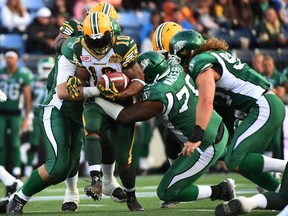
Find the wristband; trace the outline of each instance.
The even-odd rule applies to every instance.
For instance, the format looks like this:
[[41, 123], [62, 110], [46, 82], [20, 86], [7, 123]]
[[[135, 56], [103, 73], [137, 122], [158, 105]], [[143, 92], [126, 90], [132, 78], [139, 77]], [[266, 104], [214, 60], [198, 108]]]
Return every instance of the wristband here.
[[205, 130], [202, 129], [199, 125], [195, 125], [195, 127], [193, 133], [191, 137], [188, 137], [188, 141], [192, 142], [194, 143], [202, 140]]
[[131, 82], [136, 81], [140, 82], [143, 86], [146, 86], [146, 84], [143, 80], [136, 78], [132, 79], [131, 78]]
[[95, 87], [83, 87], [83, 94], [84, 98], [87, 98], [99, 96], [100, 94], [99, 90]]
[[113, 103], [103, 99], [104, 98], [95, 98], [95, 103], [99, 105], [104, 111], [107, 115], [109, 115], [112, 119], [117, 120], [117, 118], [122, 109], [124, 109], [124, 107], [119, 104]]

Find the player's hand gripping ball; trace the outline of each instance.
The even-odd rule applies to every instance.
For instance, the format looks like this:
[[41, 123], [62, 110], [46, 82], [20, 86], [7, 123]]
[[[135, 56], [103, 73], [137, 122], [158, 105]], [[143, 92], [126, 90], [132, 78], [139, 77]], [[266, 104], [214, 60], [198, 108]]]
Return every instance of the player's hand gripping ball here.
[[97, 87], [102, 95], [107, 98], [111, 100], [115, 100], [120, 92], [124, 90], [128, 85], [130, 81], [129, 79], [124, 73], [120, 72], [111, 72], [104, 74], [99, 78], [97, 83]]

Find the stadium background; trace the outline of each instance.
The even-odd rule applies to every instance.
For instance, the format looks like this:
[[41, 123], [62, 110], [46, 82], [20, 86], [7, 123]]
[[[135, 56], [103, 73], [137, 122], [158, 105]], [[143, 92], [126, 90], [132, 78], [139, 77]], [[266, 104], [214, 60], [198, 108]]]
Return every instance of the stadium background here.
[[[122, 30], [122, 34], [132, 36], [138, 45], [140, 51], [144, 40], [141, 33], [145, 25], [150, 22], [150, 17], [153, 11], [159, 11], [165, 20], [171, 12], [180, 11], [181, 15], [178, 22], [188, 21], [194, 29], [201, 23], [199, 8], [206, 4], [211, 8], [221, 1], [205, 0], [204, 1], [196, 0], [162, 1], [158, 0], [150, 1], [116, 0], [107, 2], [113, 4], [117, 10], [119, 16], [119, 20]], [[250, 66], [253, 53], [258, 52], [271, 55], [274, 59], [278, 70], [284, 73], [288, 76], [288, 49], [286, 40], [286, 45], [269, 48], [265, 48], [255, 45], [247, 47], [239, 38], [235, 41], [233, 30], [226, 36], [229, 41], [232, 37], [234, 40], [230, 45], [230, 51], [244, 62], [247, 62]], [[19, 66], [24, 66], [30, 68], [37, 75], [36, 67], [38, 60], [44, 56], [54, 56], [54, 54], [36, 53], [30, 53], [26, 52], [26, 47], [27, 35], [25, 32], [20, 34], [15, 32], [6, 32], [3, 27], [0, 19], [0, 67], [6, 66], [2, 53], [7, 48], [16, 48], [21, 54], [21, 58], [19, 62]], [[149, 156], [153, 158], [153, 163], [150, 167], [159, 167], [165, 160], [163, 145], [158, 131], [155, 129], [150, 146]], [[29, 13], [32, 21], [36, 16], [38, 10], [43, 7], [48, 7], [52, 12], [52, 17], [56, 2], [61, 0], [22, 0], [23, 5], [25, 6]], [[63, 0], [67, 7], [67, 18], [73, 18], [73, 8], [77, 2], [81, 2], [81, 0]], [[288, 119], [283, 128], [283, 141], [288, 143], [288, 136], [287, 132]], [[39, 164], [43, 159], [43, 148], [39, 147]], [[0, 0], [0, 17], [2, 8], [5, 4], [7, 0]], [[9, 158], [6, 164], [8, 170], [11, 170]], [[216, 17], [211, 13], [211, 19], [217, 22]], [[187, 16], [187, 9], [190, 11], [194, 16]], [[208, 28], [203, 31], [208, 34], [212, 32]], [[251, 5], [258, 2], [257, 0], [250, 0]], [[6, 145], [9, 151], [9, 136]], [[226, 2], [234, 3], [238, 1], [230, 0]], [[83, 2], [89, 2], [89, 4], [94, 1], [83, 0]], [[23, 143], [27, 140], [24, 134]], [[273, 2], [282, 2], [281, 0], [276, 0]], [[287, 7], [287, 0], [283, 2]], [[257, 39], [254, 31], [255, 41]], [[249, 40], [250, 45], [253, 44]], [[287, 30], [286, 35], [288, 40]], [[288, 151], [284, 148], [285, 152]], [[288, 144], [283, 146], [288, 146]]]

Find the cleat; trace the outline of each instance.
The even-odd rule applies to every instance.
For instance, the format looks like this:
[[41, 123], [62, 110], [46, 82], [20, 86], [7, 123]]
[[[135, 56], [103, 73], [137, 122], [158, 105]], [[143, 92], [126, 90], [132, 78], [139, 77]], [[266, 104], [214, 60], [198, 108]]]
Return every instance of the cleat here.
[[2, 213], [6, 213], [7, 205], [9, 202], [9, 200], [8, 199], [0, 201], [0, 215]]
[[137, 200], [138, 199], [134, 196], [130, 197], [128, 197], [127, 200], [127, 207], [128, 207], [130, 211], [135, 212], [144, 211], [144, 209]]
[[121, 187], [118, 187], [114, 189], [110, 195], [111, 199], [115, 202], [120, 203], [126, 202], [127, 200], [127, 195]]
[[80, 197], [78, 188], [75, 188], [73, 191], [66, 188], [65, 192], [64, 201], [61, 208], [62, 211], [71, 211], [69, 212], [77, 211], [78, 205], [78, 204], [80, 201]]
[[123, 189], [120, 186], [117, 181], [115, 177], [112, 177], [112, 179], [108, 181], [104, 178], [103, 177], [102, 193], [107, 196], [110, 196], [113, 201], [118, 203], [122, 203], [127, 201], [127, 196]]
[[17, 178], [11, 186], [6, 186], [6, 192], [5, 196], [8, 197], [9, 197], [23, 186], [23, 182], [20, 180], [18, 179]]
[[92, 197], [92, 199], [96, 201], [97, 200], [101, 200], [102, 198], [102, 181], [97, 177], [93, 177], [92, 180], [91, 185], [87, 185], [84, 189], [84, 193], [88, 196]]
[[179, 202], [180, 201], [165, 201], [161, 203], [160, 206], [162, 208], [172, 208], [176, 206]]
[[64, 202], [62, 205], [62, 211], [70, 212], [74, 212], [77, 211], [78, 205], [74, 202]]
[[246, 214], [251, 212], [253, 208], [254, 209], [257, 208], [257, 204], [255, 205], [247, 198], [242, 196], [231, 200], [228, 202], [224, 202], [224, 203], [217, 206], [215, 210], [215, 215], [218, 216], [236, 216], [240, 214]]
[[211, 200], [214, 200], [219, 199], [224, 201], [228, 201], [236, 197], [235, 188], [235, 181], [233, 179], [229, 178], [227, 179], [226, 179], [222, 182], [218, 184], [218, 188], [219, 186], [221, 190], [220, 196], [219, 197], [215, 199], [216, 198], [211, 198]]
[[15, 194], [12, 200], [11, 199], [7, 205], [6, 214], [7, 215], [21, 215], [23, 212], [23, 208], [26, 203], [26, 201], [22, 199], [18, 196]]

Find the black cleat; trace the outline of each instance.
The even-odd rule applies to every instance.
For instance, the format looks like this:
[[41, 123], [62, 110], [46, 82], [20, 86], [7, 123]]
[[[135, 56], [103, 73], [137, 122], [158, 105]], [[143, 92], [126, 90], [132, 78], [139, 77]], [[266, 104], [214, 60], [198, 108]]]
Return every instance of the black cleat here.
[[22, 199], [18, 196], [15, 194], [12, 200], [7, 204], [6, 215], [21, 215], [23, 212], [23, 208], [26, 203], [26, 201]]
[[160, 206], [162, 208], [172, 208], [176, 206], [179, 202], [180, 201], [165, 201], [161, 203]]
[[222, 204], [220, 204], [216, 207], [215, 212], [215, 216], [237, 216], [241, 211], [241, 204], [239, 200], [235, 199], [234, 199], [230, 201]]
[[11, 186], [6, 186], [6, 192], [5, 196], [8, 197], [9, 197], [14, 193], [21, 187], [22, 187], [23, 183], [23, 182], [18, 179], [17, 178]]
[[211, 197], [212, 202], [213, 201], [219, 199], [219, 200], [228, 201], [236, 197], [235, 188], [235, 181], [233, 179], [230, 178], [226, 179], [222, 182], [215, 186], [219, 188], [219, 195], [218, 193], [217, 197]]
[[118, 203], [122, 203], [127, 201], [127, 195], [121, 187], [116, 187], [118, 188], [115, 188], [110, 196], [112, 200]]
[[95, 200], [101, 200], [102, 196], [102, 182], [99, 177], [93, 177], [92, 180], [91, 185], [87, 185], [84, 189], [84, 193], [88, 196], [92, 197]]
[[128, 197], [127, 200], [127, 207], [128, 207], [130, 211], [135, 212], [144, 211], [144, 209], [139, 203], [137, 200], [137, 198], [132, 196], [133, 197]]
[[77, 211], [78, 205], [74, 202], [66, 202], [62, 204], [62, 211], [66, 211], [71, 212]]
[[7, 199], [5, 200], [0, 201], [0, 213], [6, 213], [7, 205], [9, 202], [9, 200]]

